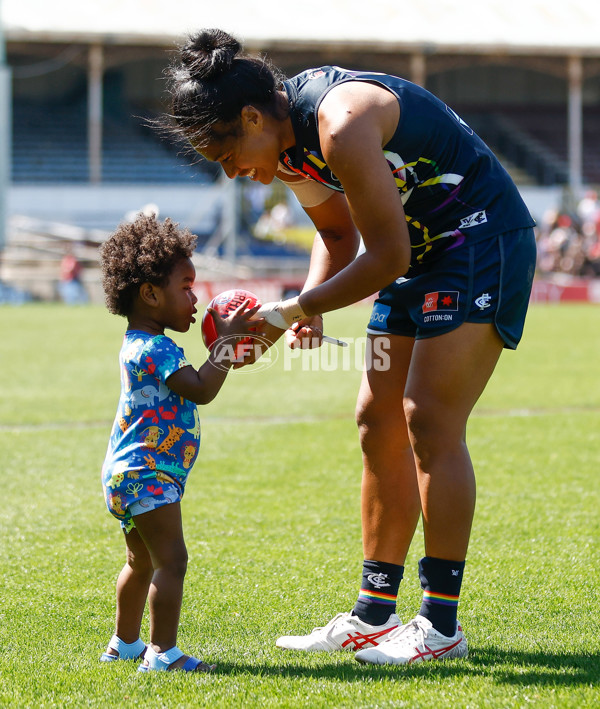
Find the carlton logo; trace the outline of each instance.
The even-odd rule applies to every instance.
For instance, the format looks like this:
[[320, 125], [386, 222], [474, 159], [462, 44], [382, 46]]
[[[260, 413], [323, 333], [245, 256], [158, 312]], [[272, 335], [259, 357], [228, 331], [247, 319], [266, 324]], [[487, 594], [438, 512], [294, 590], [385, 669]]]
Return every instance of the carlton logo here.
[[372, 573], [367, 576], [368, 581], [377, 589], [391, 586], [387, 581], [388, 575], [384, 573]]
[[422, 313], [428, 313], [438, 311], [458, 311], [458, 305], [459, 293], [456, 291], [439, 291], [426, 294], [425, 297], [422, 309]]

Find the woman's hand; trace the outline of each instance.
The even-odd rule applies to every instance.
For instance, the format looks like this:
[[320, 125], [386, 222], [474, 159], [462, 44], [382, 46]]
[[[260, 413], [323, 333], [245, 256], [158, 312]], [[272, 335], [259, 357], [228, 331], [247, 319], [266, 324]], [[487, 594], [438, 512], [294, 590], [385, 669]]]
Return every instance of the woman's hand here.
[[323, 319], [321, 315], [316, 315], [293, 324], [289, 329], [285, 331], [285, 343], [292, 349], [313, 349], [321, 346], [323, 333]]

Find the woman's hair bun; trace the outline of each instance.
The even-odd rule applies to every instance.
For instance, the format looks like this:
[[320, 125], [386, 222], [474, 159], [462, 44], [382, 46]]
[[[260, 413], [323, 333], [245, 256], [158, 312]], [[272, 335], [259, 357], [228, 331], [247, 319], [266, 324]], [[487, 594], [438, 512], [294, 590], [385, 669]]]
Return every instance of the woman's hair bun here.
[[207, 29], [190, 36], [187, 43], [182, 47], [180, 56], [183, 65], [189, 72], [191, 80], [205, 80], [216, 79], [229, 71], [234, 60], [242, 48], [239, 41], [224, 31], [217, 29]]

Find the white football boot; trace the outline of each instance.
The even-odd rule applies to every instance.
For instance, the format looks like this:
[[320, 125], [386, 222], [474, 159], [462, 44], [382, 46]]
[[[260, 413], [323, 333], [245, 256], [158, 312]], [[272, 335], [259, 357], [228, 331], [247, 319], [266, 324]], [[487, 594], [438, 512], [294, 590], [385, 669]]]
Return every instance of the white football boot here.
[[410, 664], [433, 660], [440, 660], [467, 657], [468, 653], [468, 645], [459, 623], [454, 636], [450, 637], [445, 636], [435, 630], [429, 620], [419, 615], [409, 623], [400, 627], [388, 635], [384, 642], [373, 648], [362, 649], [354, 655], [357, 661], [367, 664]]
[[299, 636], [282, 636], [276, 642], [276, 646], [285, 649], [309, 651], [325, 651], [329, 652], [341, 650], [357, 651], [369, 647], [375, 647], [389, 636], [390, 632], [401, 626], [401, 622], [396, 614], [392, 614], [385, 624], [376, 626], [365, 623], [357, 616], [349, 612], [337, 614], [326, 626], [315, 628], [309, 635]]

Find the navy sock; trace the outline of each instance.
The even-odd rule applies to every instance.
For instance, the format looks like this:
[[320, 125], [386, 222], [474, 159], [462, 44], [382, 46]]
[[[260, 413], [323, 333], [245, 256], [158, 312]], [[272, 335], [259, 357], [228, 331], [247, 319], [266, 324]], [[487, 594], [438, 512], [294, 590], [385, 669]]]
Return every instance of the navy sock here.
[[404, 566], [369, 560], [364, 560], [361, 589], [353, 613], [366, 623], [373, 625], [383, 625], [395, 611], [399, 585], [403, 576]]
[[457, 610], [465, 563], [428, 557], [424, 557], [419, 563], [419, 575], [423, 592], [423, 599], [419, 614], [429, 620], [437, 631], [447, 636], [452, 636], [456, 633]]

